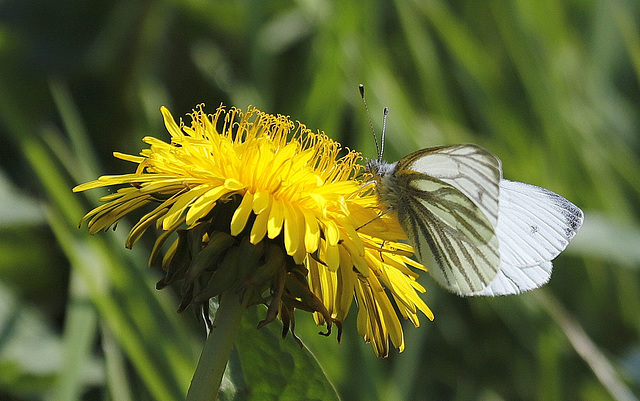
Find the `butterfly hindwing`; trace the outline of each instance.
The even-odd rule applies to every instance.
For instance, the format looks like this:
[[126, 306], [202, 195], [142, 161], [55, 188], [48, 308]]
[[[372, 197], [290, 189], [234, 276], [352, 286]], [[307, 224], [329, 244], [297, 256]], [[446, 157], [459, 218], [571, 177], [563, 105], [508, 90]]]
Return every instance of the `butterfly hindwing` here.
[[579, 208], [561, 196], [543, 188], [515, 181], [502, 180], [500, 184], [499, 217], [496, 233], [500, 244], [499, 249], [501, 258], [499, 273], [489, 286], [473, 295], [499, 295], [516, 294], [540, 287], [548, 281], [551, 275], [552, 267], [551, 260], [564, 250], [582, 224], [584, 216]]
[[[499, 183], [501, 178], [500, 162], [490, 153], [475, 145], [459, 145], [426, 149], [412, 154], [399, 161], [395, 167], [393, 185], [402, 190], [392, 199], [400, 221], [422, 263], [434, 267], [429, 271], [445, 288], [462, 295], [470, 295], [481, 290], [495, 278], [500, 262], [498, 239], [494, 229], [498, 220]], [[435, 263], [427, 263], [432, 256]]]

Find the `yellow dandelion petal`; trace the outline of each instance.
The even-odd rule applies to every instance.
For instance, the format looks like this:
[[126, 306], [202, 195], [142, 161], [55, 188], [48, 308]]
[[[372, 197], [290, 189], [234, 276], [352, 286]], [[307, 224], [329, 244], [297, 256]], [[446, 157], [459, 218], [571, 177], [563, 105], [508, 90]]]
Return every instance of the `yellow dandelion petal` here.
[[161, 107], [161, 112], [164, 118], [165, 127], [172, 137], [181, 137], [184, 135], [181, 130], [179, 126], [176, 124], [174, 119], [170, 112], [165, 106]]
[[321, 186], [318, 187], [313, 190], [313, 193], [320, 195], [327, 194], [343, 194], [348, 195], [357, 192], [360, 186], [356, 182], [352, 181], [344, 181]]
[[272, 171], [281, 171], [283, 166], [286, 162], [290, 162], [293, 156], [295, 155], [299, 145], [295, 142], [291, 142], [282, 148], [278, 150], [273, 160], [272, 165]]
[[[324, 196], [311, 192], [308, 194], [312, 204], [313, 203], [314, 203], [319, 206], [322, 211], [323, 209], [323, 211], [327, 209], [327, 202]], [[326, 217], [326, 212], [325, 214], [324, 212], [322, 217]]]
[[253, 204], [253, 212], [257, 215], [251, 231], [250, 238], [251, 243], [256, 244], [264, 238], [268, 230], [269, 214], [271, 207], [272, 199], [268, 192], [264, 191], [260, 191], [254, 195]]
[[208, 191], [209, 191], [210, 187], [208, 185], [204, 185], [196, 189], [193, 189], [184, 193], [180, 195], [164, 217], [163, 222], [163, 229], [167, 229], [173, 225], [181, 218], [185, 211], [188, 205], [193, 202], [199, 197]]
[[320, 231], [319, 227], [318, 222], [315, 216], [311, 211], [305, 209], [301, 212], [303, 212], [305, 227], [305, 233], [304, 237], [305, 249], [307, 253], [313, 253], [317, 250], [319, 245]]
[[337, 224], [335, 221], [327, 219], [322, 219], [321, 222], [324, 228], [325, 237], [329, 246], [335, 246], [339, 242], [340, 238], [340, 232]]
[[364, 258], [364, 249], [360, 252], [360, 247], [350, 238], [346, 236], [342, 238], [342, 245], [350, 254], [353, 267], [357, 269], [359, 273], [366, 277], [370, 274], [370, 268]]
[[141, 163], [144, 159], [144, 157], [136, 156], [122, 153], [118, 152], [113, 152], [113, 156], [119, 159], [135, 163]]
[[257, 244], [262, 241], [266, 234], [267, 230], [267, 223], [268, 215], [265, 213], [257, 216], [252, 227], [250, 235], [250, 242], [253, 244]]
[[323, 239], [321, 242], [322, 246], [323, 254], [325, 262], [328, 268], [332, 271], [336, 271], [340, 265], [340, 259], [339, 246], [335, 245], [329, 245], [327, 241]]
[[283, 202], [277, 199], [273, 199], [272, 206], [269, 214], [268, 225], [268, 238], [272, 239], [276, 238], [280, 233], [283, 227], [284, 219], [284, 206]]
[[184, 179], [166, 179], [155, 182], [148, 182], [140, 184], [139, 188], [131, 188], [141, 193], [147, 193], [149, 194], [156, 193], [160, 194], [165, 193], [175, 194], [180, 191], [184, 189], [187, 183]]
[[[396, 255], [385, 249], [376, 247], [375, 249], [369, 250], [366, 253], [368, 262], [374, 265], [386, 266], [386, 270], [396, 270], [402, 275], [415, 280], [419, 275], [415, 272], [411, 270], [405, 265], [401, 259], [394, 257]], [[385, 259], [383, 263], [381, 259]]]
[[125, 245], [128, 248], [132, 248], [146, 230], [159, 218], [163, 216], [169, 210], [163, 207], [161, 208], [157, 208], [143, 216], [134, 226], [131, 230], [127, 238]]
[[357, 321], [358, 331], [365, 341], [371, 343], [377, 356], [386, 357], [388, 354], [388, 335], [386, 323], [380, 310], [380, 306], [375, 302], [375, 298], [369, 285], [359, 282], [355, 287], [356, 291], [356, 297], [362, 306], [358, 311]]
[[303, 215], [301, 210], [295, 205], [291, 204], [292, 205], [285, 205], [284, 212], [284, 243], [288, 254], [293, 257], [295, 262], [299, 264], [303, 262], [305, 256], [304, 237], [305, 228]]
[[300, 220], [297, 217], [292, 206], [285, 204], [283, 209], [284, 213], [284, 243], [288, 254], [292, 255], [296, 253], [301, 244], [301, 238], [299, 234], [300, 230], [299, 225]]
[[268, 208], [270, 208], [272, 199], [268, 192], [264, 191], [259, 191], [254, 195], [253, 206], [253, 210], [257, 215], [266, 211], [268, 215]]
[[[335, 313], [339, 319], [344, 319], [346, 318], [353, 300], [356, 282], [358, 280], [357, 275], [347, 269], [341, 269], [337, 269], [338, 279], [336, 292], [337, 294]], [[337, 247], [339, 252], [340, 264], [342, 266], [347, 266], [351, 263], [349, 255], [343, 247]]]
[[224, 187], [230, 191], [238, 191], [245, 188], [246, 186], [242, 183], [236, 179], [232, 178], [226, 178], [224, 182]]
[[298, 176], [300, 177], [308, 175], [302, 171], [309, 167], [309, 163], [315, 154], [315, 150], [309, 149], [299, 153], [293, 158], [293, 162], [291, 166], [291, 170], [295, 172], [294, 177]]
[[[334, 301], [336, 299], [335, 292], [337, 285], [336, 281], [337, 277], [335, 272], [331, 272], [315, 261], [312, 258], [307, 264], [309, 271], [309, 285], [312, 291], [323, 303], [330, 314], [332, 314], [335, 308]], [[313, 316], [318, 324], [326, 324], [323, 314], [317, 313]]]
[[[386, 330], [392, 342], [401, 352], [404, 348], [404, 340], [400, 323], [395, 311], [388, 297], [384, 292], [384, 288], [380, 284], [375, 275], [371, 275], [368, 280], [368, 281], [374, 301], [378, 306], [380, 315], [383, 319]], [[379, 339], [383, 341], [387, 339]]]
[[[412, 259], [405, 257], [406, 258], [402, 258], [402, 262], [408, 266], [419, 269], [424, 271], [428, 270], [423, 265], [418, 262], [417, 262]], [[406, 251], [406, 248], [397, 248], [400, 250]]]
[[253, 194], [249, 192], [244, 194], [242, 201], [234, 213], [232, 218], [230, 227], [231, 235], [237, 236], [245, 227], [253, 206]]
[[217, 201], [224, 195], [230, 192], [226, 186], [220, 186], [210, 189], [197, 199], [190, 207], [186, 215], [186, 223], [189, 227], [196, 221], [206, 216], [215, 206]]
[[341, 236], [341, 239], [345, 240], [346, 243], [347, 239], [351, 245], [352, 244], [353, 249], [360, 257], [364, 256], [365, 250], [363, 242], [360, 236], [356, 230], [357, 226], [349, 221], [345, 218], [340, 218], [340, 222], [343, 230], [345, 230], [348, 236]]
[[146, 197], [137, 197], [109, 205], [105, 210], [100, 213], [95, 215], [88, 223], [90, 233], [94, 234], [115, 224], [120, 218], [141, 206], [145, 204], [149, 197], [145, 196]]

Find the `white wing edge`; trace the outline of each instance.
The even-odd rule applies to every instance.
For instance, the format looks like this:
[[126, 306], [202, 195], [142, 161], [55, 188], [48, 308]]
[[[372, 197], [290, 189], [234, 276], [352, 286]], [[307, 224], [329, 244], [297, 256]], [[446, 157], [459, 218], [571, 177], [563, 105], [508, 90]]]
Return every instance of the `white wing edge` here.
[[549, 190], [528, 184], [506, 180], [500, 181], [499, 217], [496, 232], [498, 237], [501, 260], [498, 274], [487, 287], [469, 295], [491, 296], [517, 294], [540, 287], [549, 281], [552, 271], [551, 260], [564, 250], [582, 224], [584, 217], [583, 212], [571, 202]]
[[518, 294], [538, 288], [547, 283], [550, 279], [553, 265], [551, 261], [547, 261], [535, 266], [515, 267], [501, 262], [499, 272], [489, 285], [480, 291], [469, 294], [472, 296], [497, 296]]

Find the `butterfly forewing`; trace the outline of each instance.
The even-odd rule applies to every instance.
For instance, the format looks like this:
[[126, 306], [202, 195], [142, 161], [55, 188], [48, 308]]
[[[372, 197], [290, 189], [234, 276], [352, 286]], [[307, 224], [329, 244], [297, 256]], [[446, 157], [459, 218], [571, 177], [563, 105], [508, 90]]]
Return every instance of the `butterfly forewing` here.
[[[495, 278], [500, 262], [497, 237], [494, 229], [498, 220], [498, 201], [501, 173], [499, 159], [474, 144], [426, 149], [412, 154], [399, 161], [394, 170], [394, 181], [390, 184], [402, 190], [402, 194], [393, 196], [392, 203], [397, 210], [400, 222], [411, 241], [421, 262], [431, 267], [430, 272], [443, 286], [459, 294], [468, 295], [480, 291]], [[383, 199], [388, 198], [384, 193], [387, 189], [383, 186], [379, 189]], [[436, 264], [428, 263], [432, 257]]]
[[452, 185], [474, 202], [485, 215], [494, 227], [498, 221], [498, 207], [499, 185], [501, 177], [501, 168], [499, 159], [484, 149], [476, 145], [464, 144], [463, 145], [445, 146], [426, 149], [410, 154], [398, 162], [397, 170], [411, 170], [422, 173], [441, 180]]

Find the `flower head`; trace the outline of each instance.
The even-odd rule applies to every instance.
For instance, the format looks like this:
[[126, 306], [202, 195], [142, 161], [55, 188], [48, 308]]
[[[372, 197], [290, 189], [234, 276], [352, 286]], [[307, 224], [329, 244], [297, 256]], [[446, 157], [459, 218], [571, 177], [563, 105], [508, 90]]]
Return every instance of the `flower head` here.
[[[162, 107], [165, 125], [171, 136], [170, 143], [151, 137], [142, 139], [151, 146], [138, 156], [114, 153], [115, 157], [138, 164], [135, 173], [101, 177], [97, 180], [75, 187], [74, 192], [114, 185], [128, 185], [100, 199], [105, 203], [89, 212], [80, 223], [87, 222], [91, 234], [112, 227], [123, 216], [140, 207], [153, 206], [134, 226], [127, 237], [126, 246], [131, 248], [151, 225], [162, 231], [153, 248], [149, 262], [151, 266], [160, 265], [165, 274], [156, 287], [160, 288], [183, 279], [181, 310], [190, 305], [206, 307], [209, 299], [227, 291], [236, 291], [246, 304], [264, 303], [269, 306], [263, 325], [279, 317], [284, 323], [283, 335], [294, 328], [294, 309], [313, 312], [317, 323], [331, 327], [345, 319], [355, 296], [358, 307], [358, 330], [379, 356], [387, 356], [389, 340], [402, 351], [404, 343], [398, 312], [418, 326], [418, 309], [432, 320], [432, 312], [417, 294], [425, 290], [416, 282], [417, 274], [408, 267], [423, 268], [409, 258], [413, 250], [403, 242], [405, 235], [392, 213], [385, 214], [374, 191], [357, 178], [361, 175], [360, 154], [345, 149], [322, 133], [315, 133], [283, 116], [266, 114], [254, 108], [243, 111], [219, 107], [214, 115], [206, 115], [200, 106], [190, 114], [190, 125], [176, 123], [167, 109]], [[177, 234], [169, 246], [164, 244], [173, 233]]]

